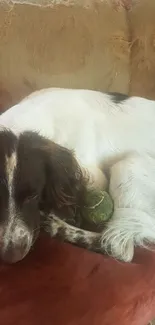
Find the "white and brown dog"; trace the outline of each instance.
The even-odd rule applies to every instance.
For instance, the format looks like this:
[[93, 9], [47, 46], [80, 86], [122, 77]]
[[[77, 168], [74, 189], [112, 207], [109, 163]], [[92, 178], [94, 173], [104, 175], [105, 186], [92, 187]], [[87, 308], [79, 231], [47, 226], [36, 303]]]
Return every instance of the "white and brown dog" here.
[[[130, 98], [120, 94], [105, 94], [100, 92], [88, 90], [58, 89], [53, 88], [39, 91], [34, 93], [4, 113], [0, 117], [0, 239], [0, 254], [2, 259], [9, 262], [15, 262], [23, 258], [29, 251], [38, 234], [43, 217], [38, 213], [41, 209], [48, 218], [48, 227], [52, 236], [60, 235], [70, 242], [75, 243], [80, 243], [89, 249], [109, 252], [113, 257], [127, 261], [131, 261], [134, 253], [134, 246], [146, 246], [155, 243], [155, 102], [146, 99], [135, 97]], [[81, 211], [85, 205], [85, 191], [88, 186], [104, 189], [108, 186], [111, 195], [114, 201], [114, 212], [111, 221], [107, 223], [104, 231], [98, 234], [76, 228], [68, 224], [63, 220], [62, 216], [72, 216], [77, 210]]]

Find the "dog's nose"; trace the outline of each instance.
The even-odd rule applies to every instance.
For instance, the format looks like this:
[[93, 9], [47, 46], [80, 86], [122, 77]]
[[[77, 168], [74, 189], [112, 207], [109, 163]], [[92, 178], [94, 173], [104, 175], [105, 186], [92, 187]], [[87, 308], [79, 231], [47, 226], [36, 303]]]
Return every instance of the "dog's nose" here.
[[15, 263], [21, 260], [26, 256], [29, 251], [29, 243], [28, 236], [26, 235], [24, 235], [15, 242], [11, 240], [9, 242], [7, 246], [3, 249], [2, 249], [1, 253], [1, 257], [4, 262], [9, 263]]

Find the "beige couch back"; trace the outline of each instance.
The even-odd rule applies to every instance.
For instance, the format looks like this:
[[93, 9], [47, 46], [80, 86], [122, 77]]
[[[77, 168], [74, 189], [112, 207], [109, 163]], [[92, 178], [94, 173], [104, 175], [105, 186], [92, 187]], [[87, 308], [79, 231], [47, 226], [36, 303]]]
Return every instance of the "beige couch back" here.
[[[0, 109], [6, 108], [34, 90], [46, 87], [65, 87], [97, 89], [103, 91], [113, 91], [144, 96], [155, 99], [155, 0], [149, 0], [85, 0], [81, 1], [75, 0], [48, 0], [49, 7], [46, 0], [43, 6], [39, 6], [27, 4], [0, 4]], [[39, 3], [39, 1], [30, 0]]]

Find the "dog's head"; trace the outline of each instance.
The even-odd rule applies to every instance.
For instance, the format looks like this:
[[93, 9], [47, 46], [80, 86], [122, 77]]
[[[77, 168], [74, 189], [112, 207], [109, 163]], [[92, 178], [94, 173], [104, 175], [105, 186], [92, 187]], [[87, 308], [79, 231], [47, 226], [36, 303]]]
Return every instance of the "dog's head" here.
[[46, 212], [51, 210], [63, 217], [68, 217], [75, 211], [76, 207], [83, 207], [85, 186], [81, 171], [75, 158], [72, 152], [46, 139], [34, 132], [25, 132], [17, 137], [10, 130], [1, 130], [0, 133], [0, 255], [3, 260], [12, 263], [21, 260], [29, 251], [38, 235], [42, 221], [40, 214], [40, 208]]

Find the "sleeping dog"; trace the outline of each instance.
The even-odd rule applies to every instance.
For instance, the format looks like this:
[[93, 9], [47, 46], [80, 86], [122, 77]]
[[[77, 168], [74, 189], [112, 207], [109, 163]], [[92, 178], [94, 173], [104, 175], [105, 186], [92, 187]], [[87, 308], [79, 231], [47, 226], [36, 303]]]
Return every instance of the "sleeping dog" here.
[[[135, 97], [129, 98], [124, 95], [113, 93], [109, 94], [88, 90], [80, 90], [51, 88], [35, 92], [1, 115], [0, 120], [0, 234], [0, 254], [2, 259], [12, 263], [21, 260], [29, 251], [38, 235], [41, 224], [45, 222], [52, 236], [60, 235], [66, 240], [75, 244], [79, 243], [86, 248], [103, 252], [107, 252], [116, 258], [126, 261], [132, 261], [135, 246], [150, 247], [155, 241], [155, 102], [146, 99]], [[74, 215], [81, 215], [85, 204], [85, 193], [87, 189], [92, 188], [108, 189], [114, 202], [114, 212], [112, 218], [107, 224], [103, 232], [98, 234], [77, 228], [65, 222]]]

